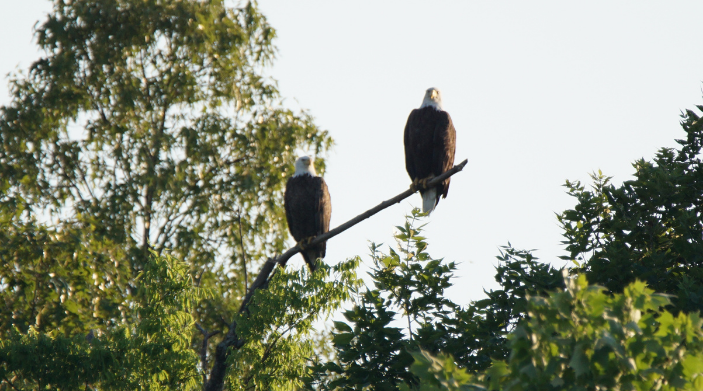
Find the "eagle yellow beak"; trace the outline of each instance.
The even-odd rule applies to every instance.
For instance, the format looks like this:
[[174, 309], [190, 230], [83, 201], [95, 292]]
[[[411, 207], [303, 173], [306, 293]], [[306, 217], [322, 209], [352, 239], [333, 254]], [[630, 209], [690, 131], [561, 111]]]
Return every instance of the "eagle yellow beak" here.
[[436, 90], [432, 90], [430, 99], [434, 100], [436, 99], [438, 95], [438, 91]]

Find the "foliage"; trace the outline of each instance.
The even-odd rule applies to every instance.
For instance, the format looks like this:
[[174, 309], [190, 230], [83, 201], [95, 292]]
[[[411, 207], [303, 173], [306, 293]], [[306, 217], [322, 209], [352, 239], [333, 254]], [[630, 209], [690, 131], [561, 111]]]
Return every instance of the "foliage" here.
[[485, 292], [487, 298], [473, 302], [465, 308], [465, 319], [471, 319], [465, 327], [470, 328], [462, 345], [466, 350], [456, 345], [450, 353], [469, 370], [485, 370], [492, 361], [506, 359], [509, 353], [507, 342], [507, 334], [513, 330], [517, 323], [526, 317], [528, 296], [543, 295], [555, 289], [564, 287], [560, 269], [556, 269], [546, 263], [539, 262], [530, 251], [514, 249], [510, 244], [503, 247], [501, 253], [497, 258], [500, 262], [496, 267], [495, 279], [502, 288]]
[[588, 284], [585, 275], [571, 278], [565, 276], [566, 289], [550, 293], [547, 297], [539, 296], [530, 297], [528, 304], [529, 317], [522, 321], [509, 338], [511, 353], [508, 361], [496, 361], [487, 371], [469, 376], [465, 372], [455, 369], [452, 361], [417, 355], [414, 370], [424, 381], [443, 385], [440, 389], [544, 390], [690, 390], [703, 388], [703, 321], [697, 313], [674, 315], [662, 308], [670, 303], [669, 296], [655, 293], [639, 280], [625, 287], [622, 294], [609, 294], [601, 287]]
[[[342, 322], [335, 322], [336, 333], [333, 338], [339, 362], [332, 361], [315, 366], [307, 385], [322, 389], [371, 387], [375, 389], [393, 389], [402, 382], [414, 382], [413, 376], [406, 369], [413, 361], [407, 350], [412, 342], [404, 337], [402, 329], [391, 325], [401, 312], [406, 318], [408, 326], [407, 336], [416, 336], [422, 327], [432, 328], [432, 322], [441, 317], [447, 317], [453, 304], [441, 296], [455, 267], [453, 263], [445, 264], [440, 260], [432, 260], [426, 252], [427, 243], [420, 233], [422, 227], [415, 227], [420, 211], [414, 210], [397, 234], [398, 252], [392, 249], [388, 255], [381, 253], [375, 244], [371, 244], [371, 254], [374, 266], [370, 274], [375, 284], [376, 289], [366, 288], [365, 292], [359, 294], [358, 301], [354, 308], [345, 312], [344, 316], [352, 325]], [[415, 331], [411, 330], [413, 323], [417, 325]], [[336, 379], [327, 382], [329, 375]]]
[[[118, 326], [126, 316], [139, 283], [135, 278], [146, 266], [150, 247], [160, 253], [166, 249], [187, 263], [198, 284], [217, 293], [196, 309], [197, 320], [208, 328], [225, 328], [244, 292], [249, 270], [267, 256], [282, 249], [287, 234], [282, 204], [282, 191], [296, 155], [301, 150], [320, 155], [332, 144], [329, 135], [316, 127], [307, 113], [295, 113], [283, 107], [275, 83], [264, 76], [264, 69], [273, 60], [275, 33], [251, 1], [238, 8], [227, 8], [222, 1], [56, 0], [52, 14], [36, 29], [37, 42], [46, 54], [25, 74], [17, 74], [12, 81], [13, 103], [0, 109], [0, 293], [0, 336], [6, 336], [14, 326], [24, 333], [31, 327], [40, 332], [59, 330], [65, 335]], [[318, 169], [324, 170], [324, 159], [317, 158]]]
[[593, 175], [594, 183], [592, 190], [587, 190], [578, 182], [566, 182], [569, 194], [576, 198], [577, 205], [557, 216], [564, 230], [566, 250], [571, 254], [564, 259], [572, 259], [580, 263], [579, 272], [585, 273], [589, 280], [605, 287], [612, 292], [622, 292], [623, 288], [639, 278], [655, 291], [674, 295], [672, 301], [675, 311], [701, 311], [703, 306], [703, 204], [700, 199], [703, 192], [703, 167], [700, 156], [703, 134], [703, 123], [694, 111], [688, 109], [683, 116], [682, 126], [687, 138], [676, 141], [682, 146], [677, 150], [665, 148], [659, 151], [652, 162], [641, 160], [634, 163], [634, 179], [626, 181], [619, 187], [612, 185], [609, 178], [600, 172]]
[[[154, 252], [137, 279], [140, 284], [134, 303], [119, 326], [102, 331], [65, 337], [58, 331], [42, 333], [32, 328], [26, 334], [15, 328], [0, 343], [0, 379], [20, 389], [52, 388], [70, 390], [89, 386], [104, 390], [147, 389], [152, 390], [196, 390], [202, 387], [202, 368], [198, 368], [200, 358], [191, 346], [191, 335], [195, 323], [192, 313], [199, 301], [210, 298], [213, 293], [195, 286], [187, 265], [168, 256], [160, 256]], [[308, 336], [314, 332], [314, 324], [327, 314], [338, 309], [360, 282], [356, 276], [359, 259], [352, 259], [331, 267], [321, 262], [314, 274], [278, 268], [266, 288], [256, 291], [248, 312], [237, 317], [237, 333], [249, 342], [230, 355], [229, 389], [255, 388], [277, 390], [294, 390], [308, 373], [307, 363], [314, 359], [313, 343]]]
[[421, 349], [420, 351], [411, 353], [415, 361], [411, 366], [411, 371], [420, 379], [417, 387], [411, 388], [404, 384], [399, 388], [403, 391], [417, 390], [422, 391], [447, 390], [472, 390], [478, 388], [471, 384], [472, 377], [466, 370], [457, 366], [454, 360], [450, 355], [440, 354], [436, 357]]
[[143, 389], [150, 390], [195, 390], [200, 388], [200, 376], [197, 369], [198, 356], [190, 347], [190, 335], [194, 322], [191, 311], [199, 301], [210, 296], [208, 292], [194, 286], [186, 265], [168, 256], [153, 255], [138, 278], [141, 287], [129, 316], [134, 322], [101, 332], [65, 337], [58, 332], [40, 333], [33, 328], [25, 335], [16, 328], [10, 332], [8, 338], [0, 340], [0, 378], [13, 385], [17, 389], [44, 389], [71, 390], [89, 386], [105, 390]]
[[[454, 358], [461, 367], [473, 369], [482, 369], [490, 365], [492, 359], [500, 359], [506, 356], [505, 336], [520, 316], [519, 310], [526, 308], [526, 295], [561, 285], [561, 276], [548, 265], [539, 264], [530, 253], [506, 247], [496, 277], [505, 289], [489, 293], [489, 298], [464, 308], [444, 297], [445, 290], [451, 286], [450, 280], [456, 267], [454, 263], [432, 258], [427, 251], [427, 241], [421, 234], [423, 226], [418, 224], [422, 214], [414, 209], [404, 226], [398, 226], [396, 235], [397, 249], [390, 248], [388, 254], [380, 252], [380, 246], [372, 244], [371, 255], [374, 265], [370, 274], [374, 282], [374, 288], [368, 288], [357, 296], [357, 305], [343, 314], [347, 322], [334, 322], [337, 332], [333, 338], [338, 359], [315, 365], [307, 386], [322, 389], [361, 389], [367, 387], [375, 389], [394, 389], [403, 385], [416, 385], [417, 379], [409, 371], [414, 352], [421, 348], [429, 354], [441, 353]], [[406, 323], [406, 328], [396, 327]]]
[[[298, 152], [316, 155], [317, 172], [325, 172], [324, 154], [333, 142], [326, 131], [318, 130], [309, 114], [286, 109], [273, 81], [264, 75], [275, 55], [274, 32], [254, 2], [244, 1], [230, 8], [222, 1], [154, 0], [55, 0], [54, 11], [36, 29], [37, 42], [45, 54], [27, 72], [12, 76], [12, 103], [0, 109], [0, 301], [0, 340], [39, 353], [38, 342], [56, 347], [73, 345], [85, 369], [72, 372], [81, 381], [108, 389], [110, 375], [123, 382], [114, 389], [154, 386], [191, 388], [197, 367], [193, 350], [203, 337], [193, 328], [193, 319], [208, 330], [227, 331], [250, 281], [249, 271], [268, 256], [282, 250], [287, 235], [281, 194]], [[149, 251], [168, 252], [187, 263], [186, 272], [197, 286], [214, 294], [190, 303], [168, 302], [172, 298], [148, 299], [153, 292], [145, 289], [139, 275], [150, 271]], [[296, 326], [305, 325], [339, 301], [341, 286], [321, 288], [308, 283], [314, 292], [327, 295], [330, 303], [308, 302], [308, 316]], [[299, 350], [309, 326], [290, 343], [268, 344], [270, 361], [280, 360], [286, 349]], [[22, 381], [47, 382], [35, 372], [26, 372]], [[88, 333], [100, 335], [89, 346], [79, 342]], [[158, 311], [183, 323], [166, 325]], [[305, 366], [304, 356], [288, 363], [291, 368]], [[277, 329], [261, 327], [261, 334], [271, 339]], [[193, 312], [187, 316], [166, 309], [187, 308]], [[116, 362], [95, 359], [95, 351]], [[221, 334], [212, 338], [209, 347], [215, 346]], [[162, 275], [164, 288], [173, 282]], [[64, 368], [58, 360], [47, 365]], [[152, 300], [148, 306], [141, 306], [142, 300]], [[163, 299], [166, 307], [153, 306]]]
[[302, 384], [302, 379], [308, 375], [308, 363], [315, 359], [314, 344], [307, 335], [314, 334], [314, 325], [320, 321], [322, 316], [339, 309], [342, 303], [346, 302], [361, 282], [356, 275], [359, 259], [355, 258], [330, 267], [323, 262], [319, 263], [314, 273], [304, 271], [290, 271], [280, 268], [276, 270], [266, 289], [257, 290], [247, 313], [240, 314], [237, 318], [237, 332], [239, 337], [250, 341], [241, 348], [233, 351], [228, 359], [231, 364], [228, 387], [232, 390], [244, 389], [289, 390], [298, 389]]

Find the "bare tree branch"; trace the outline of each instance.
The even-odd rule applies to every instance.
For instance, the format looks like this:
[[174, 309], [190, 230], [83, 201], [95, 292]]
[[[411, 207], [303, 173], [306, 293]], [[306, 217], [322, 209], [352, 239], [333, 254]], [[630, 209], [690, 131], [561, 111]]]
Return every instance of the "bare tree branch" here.
[[201, 364], [203, 372], [203, 384], [206, 385], [207, 383], [207, 372], [206, 374], [207, 366], [207, 348], [209, 339], [214, 336], [220, 333], [219, 330], [208, 333], [206, 329], [203, 328], [200, 324], [196, 323], [195, 325], [198, 330], [203, 334], [203, 340], [200, 353], [201, 359]]
[[[246, 341], [239, 338], [236, 333], [236, 322], [233, 321], [223, 340], [217, 345], [214, 359], [214, 363], [209, 380], [204, 386], [205, 391], [223, 391], [227, 365], [226, 361], [229, 348], [239, 349]], [[277, 264], [284, 267], [290, 258], [302, 250], [296, 245], [277, 257], [267, 259], [256, 278], [252, 283], [237, 313], [243, 313], [247, 310], [256, 289], [264, 289], [268, 284], [272, 272]], [[334, 237], [362, 221], [391, 206], [398, 203], [414, 194], [418, 190], [411, 188], [386, 201], [385, 201], [324, 234], [318, 236], [310, 242], [309, 246], [314, 246]], [[427, 186], [431, 187], [440, 183], [463, 169], [469, 160], [464, 161], [440, 175], [433, 178], [427, 182]]]

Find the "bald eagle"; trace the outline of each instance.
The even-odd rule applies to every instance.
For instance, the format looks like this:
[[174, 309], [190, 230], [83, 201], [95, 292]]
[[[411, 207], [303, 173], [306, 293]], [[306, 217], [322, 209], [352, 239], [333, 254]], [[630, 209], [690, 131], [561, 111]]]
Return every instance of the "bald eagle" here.
[[426, 180], [441, 174], [453, 167], [455, 154], [456, 132], [449, 114], [443, 110], [440, 91], [435, 88], [429, 88], [426, 92], [420, 108], [412, 110], [408, 118], [404, 133], [405, 158], [406, 168], [415, 188], [419, 188], [423, 201], [423, 212], [432, 212], [442, 196], [446, 198], [450, 182], [450, 178], [431, 188], [426, 188]]
[[306, 155], [297, 159], [295, 163], [295, 174], [287, 181], [284, 199], [286, 216], [290, 232], [300, 247], [302, 256], [312, 271], [314, 271], [317, 258], [324, 258], [326, 251], [326, 243], [322, 243], [315, 246], [307, 246], [312, 239], [321, 234], [328, 232], [331, 215], [331, 201], [327, 185], [322, 177], [317, 176], [311, 158]]

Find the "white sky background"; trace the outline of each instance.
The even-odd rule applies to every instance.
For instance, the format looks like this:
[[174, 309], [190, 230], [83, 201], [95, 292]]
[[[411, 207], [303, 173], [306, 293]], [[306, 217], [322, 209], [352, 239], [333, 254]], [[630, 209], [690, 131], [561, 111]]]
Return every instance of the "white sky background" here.
[[[534, 255], [559, 267], [566, 263], [555, 257], [563, 254], [561, 233], [554, 214], [575, 205], [562, 186], [567, 178], [588, 183], [588, 173], [600, 169], [619, 183], [632, 177], [632, 162], [640, 158], [651, 159], [660, 147], [676, 147], [674, 139], [685, 137], [679, 126], [680, 111], [702, 103], [703, 57], [700, 17], [703, 13], [703, 1], [642, 2], [484, 1], [419, 1], [355, 2], [260, 0], [260, 7], [278, 33], [279, 58], [270, 71], [290, 107], [308, 109], [320, 127], [329, 131], [337, 143], [329, 156], [326, 178], [333, 201], [332, 227], [405, 190], [410, 182], [404, 167], [403, 130], [409, 112], [420, 105], [425, 89], [438, 87], [457, 130], [456, 163], [468, 157], [469, 165], [452, 179], [448, 198], [441, 201], [425, 229], [431, 255], [461, 264], [449, 296], [460, 305], [483, 297], [482, 289], [496, 288], [493, 266], [499, 247], [510, 241], [518, 249], [537, 249]], [[46, 0], [0, 1], [0, 72], [3, 76], [16, 69], [27, 69], [38, 56], [31, 28], [50, 11], [52, 5]], [[421, 206], [418, 194], [408, 201], [395, 205], [328, 242], [326, 261], [333, 264], [351, 256], [368, 254], [368, 240], [391, 245], [394, 226], [402, 224], [412, 206]], [[0, 84], [0, 105], [10, 101], [6, 78]]]

